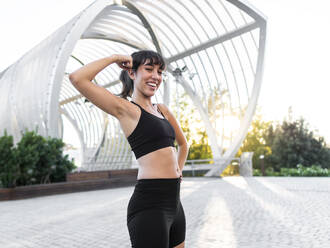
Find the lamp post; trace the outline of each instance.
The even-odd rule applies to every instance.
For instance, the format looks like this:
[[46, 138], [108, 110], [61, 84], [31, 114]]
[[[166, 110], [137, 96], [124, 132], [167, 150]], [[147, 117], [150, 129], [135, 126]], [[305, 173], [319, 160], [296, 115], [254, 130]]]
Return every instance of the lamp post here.
[[265, 176], [264, 165], [264, 155], [260, 155], [259, 158], [260, 158], [260, 162], [261, 168], [262, 176]]

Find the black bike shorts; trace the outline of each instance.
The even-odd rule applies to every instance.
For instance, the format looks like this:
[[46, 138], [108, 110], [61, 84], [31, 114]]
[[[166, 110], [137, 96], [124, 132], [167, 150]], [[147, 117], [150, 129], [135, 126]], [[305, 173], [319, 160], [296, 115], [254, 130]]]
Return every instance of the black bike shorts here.
[[131, 242], [133, 248], [171, 248], [177, 246], [185, 240], [186, 223], [184, 211], [180, 199], [180, 188], [181, 178], [158, 178], [156, 179], [143, 179], [137, 180], [133, 194], [130, 199], [127, 210], [127, 224]]

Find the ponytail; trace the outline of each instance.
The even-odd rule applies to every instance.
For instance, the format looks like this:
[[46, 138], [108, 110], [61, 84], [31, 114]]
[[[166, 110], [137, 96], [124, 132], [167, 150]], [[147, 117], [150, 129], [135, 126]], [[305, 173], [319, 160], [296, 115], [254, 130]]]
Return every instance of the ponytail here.
[[133, 80], [129, 77], [128, 72], [127, 70], [122, 70], [120, 74], [119, 78], [121, 81], [123, 85], [122, 91], [121, 93], [116, 96], [118, 96], [127, 100], [128, 95], [130, 97], [131, 97], [134, 89], [134, 84]]

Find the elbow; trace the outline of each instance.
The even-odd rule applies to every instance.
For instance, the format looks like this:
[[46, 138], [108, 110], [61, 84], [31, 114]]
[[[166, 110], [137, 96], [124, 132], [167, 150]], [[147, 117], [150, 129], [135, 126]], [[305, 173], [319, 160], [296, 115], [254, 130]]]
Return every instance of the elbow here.
[[188, 150], [189, 150], [189, 146], [187, 142], [185, 142], [181, 144], [180, 143], [179, 147], [183, 147]]
[[185, 137], [183, 144], [187, 149], [188, 150], [189, 150], [189, 146], [187, 141]]
[[76, 79], [75, 75], [73, 74], [75, 73], [70, 73], [69, 75], [69, 79], [71, 83], [74, 83]]
[[74, 84], [78, 82], [78, 80], [77, 76], [74, 72], [69, 74], [69, 79], [72, 84]]

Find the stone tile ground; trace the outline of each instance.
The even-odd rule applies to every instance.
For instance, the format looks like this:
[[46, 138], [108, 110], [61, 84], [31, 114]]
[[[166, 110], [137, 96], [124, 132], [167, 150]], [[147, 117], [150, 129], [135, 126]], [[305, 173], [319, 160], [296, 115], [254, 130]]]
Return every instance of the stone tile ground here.
[[[224, 247], [228, 248], [245, 247], [300, 247], [330, 247], [330, 178], [291, 178], [257, 177], [250, 178], [236, 177], [221, 178], [186, 178], [182, 181], [181, 198], [187, 220], [186, 247], [191, 248], [201, 248]], [[48, 247], [75, 248], [130, 247], [128, 232], [126, 226], [126, 208], [134, 187], [121, 188], [60, 195], [5, 202], [0, 202], [0, 248], [43, 248]]]

